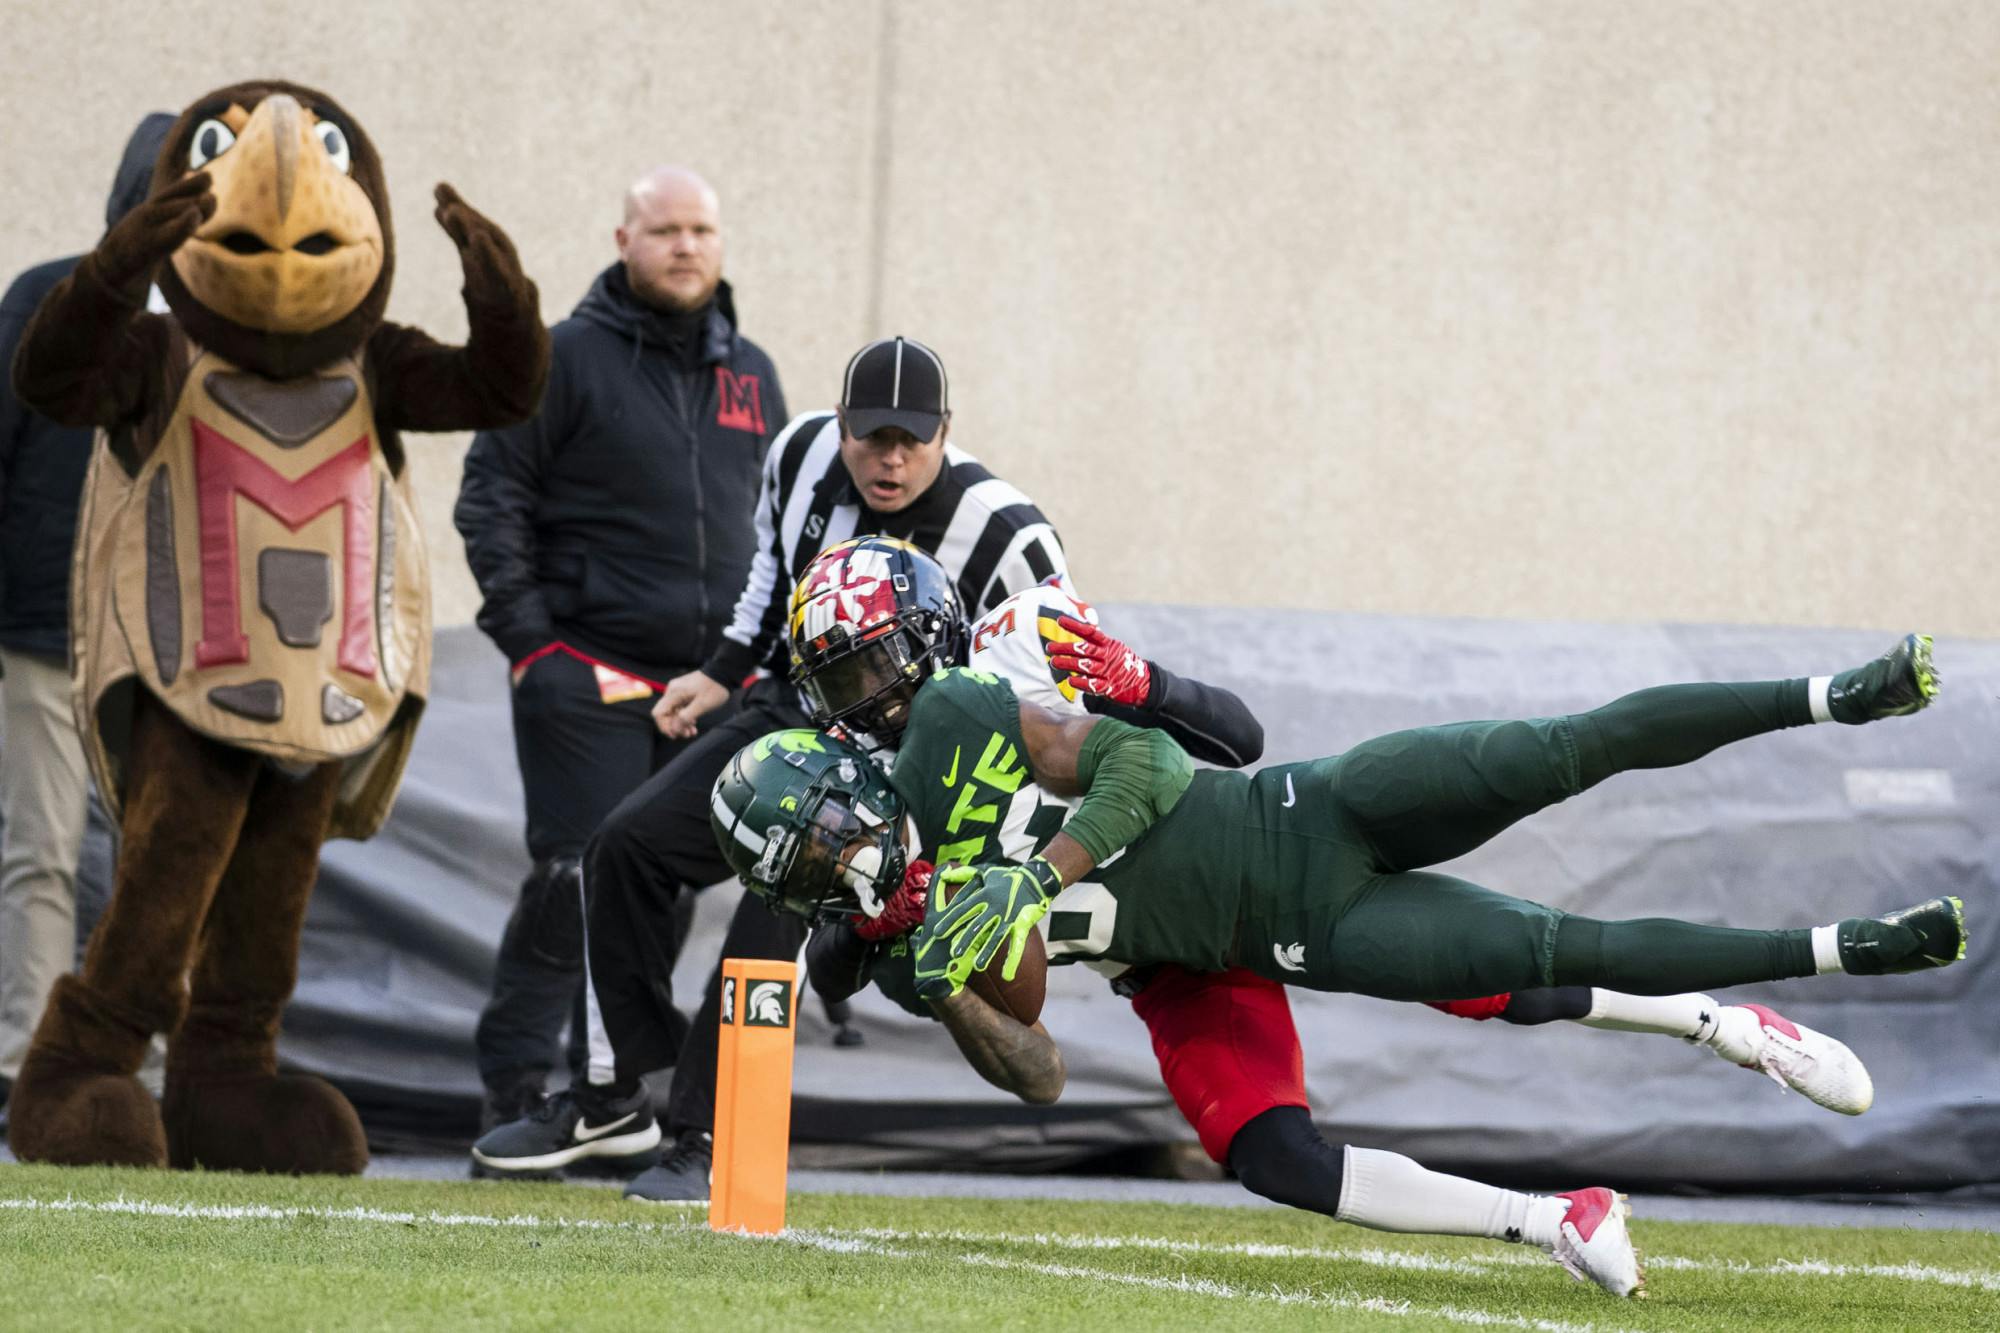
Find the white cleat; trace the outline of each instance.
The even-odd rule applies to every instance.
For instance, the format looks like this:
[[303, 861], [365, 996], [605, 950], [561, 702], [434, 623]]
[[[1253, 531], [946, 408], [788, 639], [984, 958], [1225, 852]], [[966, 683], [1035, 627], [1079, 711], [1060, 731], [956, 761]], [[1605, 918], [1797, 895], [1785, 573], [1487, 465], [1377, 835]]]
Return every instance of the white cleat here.
[[1640, 1256], [1632, 1242], [1625, 1222], [1631, 1211], [1625, 1195], [1600, 1187], [1554, 1195], [1556, 1199], [1567, 1201], [1567, 1211], [1559, 1227], [1552, 1255], [1576, 1279], [1594, 1282], [1614, 1297], [1644, 1298], [1645, 1278]]
[[1870, 1109], [1874, 1094], [1872, 1080], [1864, 1064], [1845, 1044], [1810, 1028], [1795, 1023], [1762, 1004], [1724, 1006], [1718, 1015], [1719, 1030], [1709, 1043], [1722, 1057], [1749, 1069], [1761, 1071], [1783, 1087], [1794, 1089], [1821, 1107], [1852, 1117]]

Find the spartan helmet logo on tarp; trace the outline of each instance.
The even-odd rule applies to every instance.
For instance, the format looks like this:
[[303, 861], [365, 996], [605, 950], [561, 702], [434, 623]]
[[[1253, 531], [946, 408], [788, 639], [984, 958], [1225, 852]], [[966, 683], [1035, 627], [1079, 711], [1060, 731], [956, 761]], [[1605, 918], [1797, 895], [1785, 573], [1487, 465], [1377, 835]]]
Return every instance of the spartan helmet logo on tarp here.
[[722, 1024], [732, 1024], [736, 1023], [736, 1009], [735, 1000], [736, 982], [734, 977], [724, 977], [722, 983], [721, 1000]]
[[790, 1022], [791, 996], [791, 983], [783, 981], [763, 981], [754, 984], [749, 991], [746, 1007], [745, 1024], [749, 1026], [788, 1027]]

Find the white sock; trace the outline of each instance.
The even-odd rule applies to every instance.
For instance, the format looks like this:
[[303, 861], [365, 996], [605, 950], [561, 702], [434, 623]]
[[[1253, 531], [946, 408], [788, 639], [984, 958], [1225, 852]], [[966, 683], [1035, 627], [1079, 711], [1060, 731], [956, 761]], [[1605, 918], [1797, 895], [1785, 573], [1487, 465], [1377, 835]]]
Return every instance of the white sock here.
[[1808, 698], [1812, 721], [1817, 724], [1833, 721], [1829, 700], [1832, 676], [1816, 676], [1808, 679]]
[[1663, 996], [1642, 996], [1592, 988], [1592, 1010], [1577, 1022], [1594, 1028], [1663, 1034], [1704, 1042], [1715, 1033], [1720, 1005], [1712, 997], [1698, 993]]
[[1569, 1205], [1563, 1200], [1502, 1189], [1431, 1171], [1399, 1153], [1345, 1146], [1341, 1194], [1335, 1216], [1339, 1220], [1384, 1231], [1484, 1237], [1552, 1248]]
[[1839, 924], [1835, 924], [1812, 928], [1811, 940], [1817, 973], [1821, 975], [1844, 972], [1839, 946]]

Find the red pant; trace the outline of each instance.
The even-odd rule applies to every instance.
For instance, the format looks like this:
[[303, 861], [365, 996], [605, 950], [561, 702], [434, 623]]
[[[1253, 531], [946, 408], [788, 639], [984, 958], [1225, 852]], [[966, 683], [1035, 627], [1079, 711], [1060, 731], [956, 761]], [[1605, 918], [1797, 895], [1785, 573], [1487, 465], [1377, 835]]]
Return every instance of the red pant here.
[[1301, 1049], [1283, 985], [1239, 968], [1217, 973], [1190, 972], [1171, 965], [1162, 967], [1133, 999], [1134, 1010], [1147, 1025], [1166, 1086], [1212, 1159], [1226, 1164], [1231, 1141], [1248, 1120], [1277, 1106], [1307, 1107]]
[[[1284, 986], [1240, 968], [1217, 973], [1192, 972], [1165, 964], [1132, 1000], [1135, 1012], [1147, 1025], [1166, 1086], [1212, 1160], [1226, 1164], [1231, 1141], [1242, 1127], [1260, 1113], [1278, 1106], [1309, 1107], [1304, 1087], [1302, 1053]], [[1465, 1018], [1484, 1019], [1503, 1013], [1511, 996], [1503, 994], [1476, 1000], [1431, 1003], [1431, 1007]]]

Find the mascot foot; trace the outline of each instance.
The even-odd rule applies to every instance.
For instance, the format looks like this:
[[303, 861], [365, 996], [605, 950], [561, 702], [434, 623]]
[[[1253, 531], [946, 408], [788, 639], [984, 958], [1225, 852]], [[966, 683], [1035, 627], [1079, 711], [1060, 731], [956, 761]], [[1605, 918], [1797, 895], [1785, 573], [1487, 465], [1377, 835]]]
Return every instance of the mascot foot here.
[[167, 1164], [167, 1144], [158, 1103], [135, 1076], [68, 1067], [41, 1050], [31, 1050], [9, 1098], [9, 1146], [19, 1160], [72, 1166], [91, 1165], [162, 1167]]
[[67, 1165], [165, 1166], [167, 1149], [160, 1110], [153, 1097], [134, 1076], [153, 1027], [141, 1016], [121, 1009], [73, 974], [56, 981], [9, 1099], [9, 1145], [19, 1160]]
[[361, 1174], [369, 1160], [365, 1136], [357, 1115], [345, 1096], [325, 1080], [309, 1075], [246, 1073], [176, 1077], [170, 1066], [164, 1104], [168, 1159], [173, 1167], [292, 1174]]

